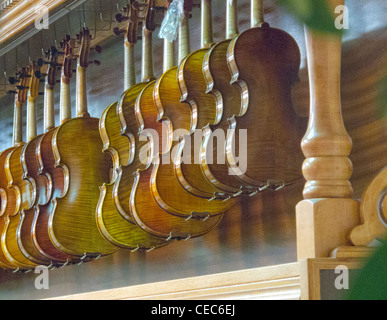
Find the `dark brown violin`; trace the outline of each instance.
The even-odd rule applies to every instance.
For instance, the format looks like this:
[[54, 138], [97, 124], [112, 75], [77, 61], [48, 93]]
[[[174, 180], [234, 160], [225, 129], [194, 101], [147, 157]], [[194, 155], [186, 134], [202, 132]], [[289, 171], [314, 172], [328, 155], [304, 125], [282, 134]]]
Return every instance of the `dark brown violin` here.
[[[256, 188], [261, 191], [270, 188], [277, 190], [286, 185], [293, 184], [303, 177], [301, 170], [304, 157], [301, 150], [299, 141], [301, 141], [304, 131], [304, 121], [297, 117], [292, 106], [291, 90], [293, 84], [297, 81], [300, 64], [300, 50], [295, 40], [287, 33], [281, 30], [272, 28], [266, 23], [262, 23], [260, 26], [249, 29], [232, 40], [228, 48], [227, 59], [231, 74], [231, 81], [240, 90], [241, 96], [248, 100], [246, 113], [241, 116], [236, 114], [230, 118], [230, 127], [227, 139], [227, 158], [230, 169], [236, 177], [245, 183]], [[246, 159], [237, 159], [235, 150], [245, 149]], [[242, 146], [239, 142], [241, 133], [246, 134], [246, 142]]]

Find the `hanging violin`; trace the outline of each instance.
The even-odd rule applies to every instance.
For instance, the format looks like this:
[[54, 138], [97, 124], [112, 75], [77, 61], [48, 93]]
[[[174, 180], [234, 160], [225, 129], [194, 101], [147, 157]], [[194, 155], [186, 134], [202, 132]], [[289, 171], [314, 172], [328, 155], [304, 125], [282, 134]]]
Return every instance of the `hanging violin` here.
[[91, 36], [88, 28], [83, 28], [80, 37], [80, 49], [78, 58], [76, 104], [77, 117], [65, 122], [55, 129], [52, 138], [52, 145], [56, 166], [64, 170], [65, 191], [63, 195], [52, 199], [54, 209], [49, 218], [49, 234], [51, 241], [60, 251], [83, 258], [91, 258], [111, 254], [118, 249], [105, 239], [100, 233], [96, 222], [95, 213], [99, 196], [99, 186], [109, 181], [109, 174], [112, 164], [111, 157], [102, 151], [102, 144], [99, 133], [99, 119], [90, 117], [87, 106], [86, 83], [86, 70], [89, 64], [89, 55]]
[[[295, 183], [303, 178], [301, 170], [304, 157], [301, 150], [299, 141], [301, 141], [304, 131], [304, 120], [299, 118], [295, 113], [292, 107], [291, 89], [293, 84], [298, 80], [298, 74], [300, 66], [300, 50], [296, 42], [289, 34], [282, 30], [270, 27], [268, 23], [263, 22], [263, 8], [262, 1], [257, 1], [261, 4], [256, 8], [262, 13], [261, 24], [242, 33], [232, 40], [228, 48], [227, 60], [231, 75], [231, 83], [239, 88], [242, 99], [248, 99], [246, 112], [242, 115], [235, 115], [230, 118], [230, 126], [227, 141], [227, 158], [230, 169], [237, 178], [260, 191], [270, 188], [277, 190], [287, 185]], [[240, 166], [240, 162], [234, 151], [245, 147], [246, 153], [245, 166]], [[239, 136], [244, 130], [247, 134], [245, 146], [239, 145]]]
[[[113, 176], [109, 184], [103, 184], [100, 189], [100, 197], [96, 212], [98, 227], [107, 240], [119, 247], [132, 250], [149, 250], [164, 246], [169, 243], [162, 239], [152, 236], [141, 229], [131, 221], [124, 217], [130, 217], [128, 205], [129, 203], [130, 188], [125, 189], [128, 191], [122, 207], [121, 202], [125, 195], [119, 192], [113, 192], [117, 177], [115, 173], [119, 172], [121, 178], [123, 167], [131, 167], [136, 158], [136, 151], [138, 147], [136, 144], [136, 139], [132, 139], [127, 135], [122, 135], [120, 123], [117, 112], [117, 101], [104, 110], [100, 120], [100, 132], [103, 143], [103, 150], [111, 155], [113, 160]], [[133, 97], [130, 104], [126, 98], [125, 109], [129, 108], [133, 109], [132, 105], [134, 104], [135, 98], [146, 84], [145, 79], [143, 83], [137, 84], [133, 84], [133, 75], [135, 75], [133, 60], [134, 46], [137, 41], [137, 24], [139, 4], [135, 0], [126, 11], [128, 15], [128, 22], [125, 39], [125, 90], [124, 97]], [[125, 179], [123, 185], [130, 185], [130, 180]], [[152, 53], [149, 51], [144, 53], [144, 57]]]
[[[5, 162], [5, 170], [9, 188], [15, 191], [16, 197], [16, 202], [15, 211], [9, 215], [1, 238], [3, 249], [8, 258], [18, 265], [21, 269], [35, 267], [36, 265], [45, 263], [45, 261], [38, 259], [24, 250], [24, 246], [19, 246], [21, 234], [18, 234], [18, 229], [21, 223], [25, 218], [25, 212], [34, 213], [28, 210], [32, 209], [36, 198], [36, 184], [34, 180], [24, 179], [23, 167], [21, 157], [25, 144], [23, 144], [12, 150], [8, 155]], [[39, 86], [40, 80], [35, 76], [40, 69], [35, 62], [30, 62], [30, 80], [29, 89], [27, 97], [27, 120], [26, 124], [27, 138], [27, 144], [36, 137], [36, 112], [35, 108], [36, 100], [39, 95]]]
[[[15, 213], [18, 204], [15, 190], [10, 188], [9, 187], [6, 175], [5, 164], [7, 158], [10, 153], [17, 148], [23, 145], [22, 128], [22, 122], [23, 106], [27, 100], [27, 96], [30, 83], [30, 73], [28, 68], [22, 68], [18, 72], [16, 79], [19, 84], [15, 92], [14, 108], [13, 139], [13, 146], [0, 153], [0, 194], [1, 200], [0, 223], [0, 233], [1, 235], [5, 234], [9, 221], [9, 216]], [[30, 265], [30, 261], [27, 261], [28, 265], [21, 264], [14, 260], [12, 256], [10, 257], [8, 248], [5, 241], [1, 241], [0, 256], [0, 267], [7, 269], [29, 269]]]

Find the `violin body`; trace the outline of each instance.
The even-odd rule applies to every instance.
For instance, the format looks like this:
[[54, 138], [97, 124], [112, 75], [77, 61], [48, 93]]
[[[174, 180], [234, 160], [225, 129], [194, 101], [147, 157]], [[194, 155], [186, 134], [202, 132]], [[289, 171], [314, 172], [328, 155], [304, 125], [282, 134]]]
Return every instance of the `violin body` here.
[[109, 181], [109, 174], [112, 164], [111, 157], [102, 151], [102, 145], [99, 133], [99, 119], [84, 115], [67, 121], [55, 129], [52, 138], [52, 144], [56, 165], [64, 171], [64, 179], [68, 185], [63, 195], [52, 199], [54, 209], [49, 218], [48, 228], [51, 241], [59, 250], [71, 255], [80, 256], [108, 255], [114, 252], [118, 249], [110, 243], [100, 234], [95, 217], [95, 213], [99, 196], [99, 186]]
[[239, 117], [243, 116], [247, 110], [247, 100], [240, 92], [238, 88], [230, 83], [231, 78], [227, 63], [227, 51], [231, 40], [229, 39], [217, 43], [209, 49], [204, 58], [203, 67], [203, 72], [207, 87], [206, 92], [215, 96], [221, 96], [222, 100], [223, 114], [218, 124], [214, 125], [210, 125], [204, 129], [204, 136], [202, 148], [202, 162], [201, 162], [203, 173], [210, 183], [227, 193], [234, 194], [246, 191], [249, 187], [230, 172], [226, 154], [226, 139], [229, 126], [228, 119], [235, 115]]
[[[228, 50], [227, 59], [232, 78], [232, 83], [240, 89], [242, 97], [248, 97], [248, 108], [243, 116], [234, 115], [230, 120], [230, 128], [227, 140], [227, 156], [230, 166], [236, 177], [251, 186], [260, 187], [267, 185], [282, 186], [293, 183], [302, 178], [301, 168], [304, 159], [299, 142], [302, 138], [305, 126], [304, 121], [297, 116], [292, 108], [291, 89], [293, 84], [297, 81], [300, 64], [300, 52], [296, 41], [284, 31], [270, 27], [266, 23], [259, 27], [253, 28], [244, 32], [232, 40]], [[247, 149], [247, 170], [242, 170], [235, 155], [235, 151], [242, 147]], [[239, 146], [239, 138], [240, 130], [247, 130], [247, 142], [245, 146]]]
[[[228, 210], [233, 201], [221, 201], [217, 200], [211, 201], [207, 199], [196, 196], [188, 192], [180, 183], [175, 170], [175, 163], [180, 160], [176, 155], [185, 153], [178, 148], [187, 146], [186, 141], [191, 138], [190, 134], [194, 132], [197, 120], [196, 115], [192, 111], [189, 104], [180, 101], [181, 95], [177, 79], [177, 67], [174, 67], [163, 74], [156, 83], [153, 94], [154, 102], [153, 108], [146, 110], [140, 105], [142, 118], [149, 118], [149, 126], [147, 127], [157, 131], [157, 122], [161, 122], [166, 121], [171, 127], [172, 134], [168, 137], [162, 138], [170, 140], [171, 146], [168, 151], [161, 155], [161, 163], [155, 163], [151, 183], [152, 191], [156, 200], [161, 207], [170, 213], [187, 218], [193, 214], [204, 213], [211, 215], [221, 214]], [[159, 137], [163, 133], [159, 132]], [[187, 148], [189, 152], [192, 148]]]
[[182, 101], [188, 103], [197, 114], [196, 132], [194, 134], [193, 141], [191, 141], [191, 163], [187, 163], [183, 162], [176, 165], [176, 171], [182, 185], [190, 192], [195, 195], [208, 199], [216, 197], [218, 195], [225, 193], [207, 181], [201, 168], [201, 147], [203, 138], [202, 133], [202, 129], [209, 125], [216, 125], [220, 120], [222, 116], [222, 105], [221, 97], [206, 94], [207, 87], [202, 70], [203, 60], [208, 49], [200, 49], [188, 55], [181, 63], [178, 70], [178, 80], [181, 93]]
[[[3, 151], [0, 155], [0, 185], [1, 207], [0, 226], [0, 230], [1, 238], [3, 238], [3, 233], [5, 236], [5, 229], [9, 221], [9, 215], [14, 213], [16, 209], [16, 194], [14, 190], [8, 188], [8, 181], [6, 177], [5, 168], [5, 162], [8, 155], [16, 147], [12, 147]], [[5, 238], [3, 242], [1, 239], [0, 262], [0, 267], [5, 268], [15, 268], [19, 267], [12, 263], [13, 259], [8, 259], [6, 253], [8, 253], [8, 249], [6, 246]]]
[[55, 159], [52, 147], [52, 138], [55, 129], [51, 129], [39, 138], [37, 149], [37, 155], [39, 166], [39, 174], [45, 176], [49, 185], [47, 189], [51, 191], [48, 196], [46, 203], [37, 204], [36, 208], [37, 212], [37, 217], [33, 226], [33, 239], [35, 247], [45, 256], [52, 261], [58, 263], [64, 263], [69, 260], [73, 261], [79, 259], [75, 256], [69, 255], [61, 251], [52, 244], [49, 234], [49, 220], [54, 210], [54, 204], [51, 200], [65, 195], [68, 188], [68, 180], [65, 179], [65, 173], [63, 169], [55, 166]]
[[32, 209], [36, 196], [35, 181], [23, 179], [23, 168], [21, 162], [21, 156], [23, 148], [23, 144], [13, 149], [7, 156], [5, 163], [5, 170], [9, 188], [14, 191], [16, 200], [15, 210], [5, 217], [6, 221], [2, 236], [2, 244], [3, 250], [7, 250], [6, 252], [7, 258], [13, 261], [20, 268], [30, 268], [44, 262], [37, 261], [27, 253], [22, 251], [19, 246], [20, 236], [18, 233], [18, 228], [19, 226], [25, 218], [25, 210]]
[[38, 212], [37, 208], [34, 206], [47, 204], [51, 194], [51, 186], [49, 182], [49, 176], [41, 175], [39, 173], [40, 168], [37, 153], [38, 144], [42, 136], [37, 136], [22, 147], [20, 159], [23, 171], [23, 178], [26, 183], [31, 183], [34, 187], [34, 199], [29, 208], [24, 209], [24, 213], [23, 218], [20, 222], [18, 228], [18, 235], [19, 233], [18, 241], [19, 247], [23, 252], [27, 256], [38, 263], [50, 263], [50, 260], [39, 251], [34, 242], [33, 227], [36, 223]]
[[[143, 89], [136, 102], [136, 116], [140, 128], [139, 132], [147, 137], [149, 141], [148, 147], [150, 151], [151, 156], [148, 157], [148, 164], [135, 172], [135, 180], [130, 200], [131, 211], [135, 222], [145, 231], [156, 236], [168, 239], [185, 239], [202, 235], [210, 231], [219, 223], [223, 216], [222, 214], [212, 217], [205, 213], [185, 219], [176, 215], [172, 215], [159, 206], [152, 193], [153, 175], [158, 172], [154, 165], [161, 162], [160, 155], [171, 149], [171, 141], [164, 137], [170, 137], [172, 133], [172, 129], [169, 121], [165, 121], [160, 122], [156, 121], [153, 96], [155, 80]], [[153, 113], [153, 117], [148, 116]]]
[[[113, 176], [110, 183], [103, 184], [100, 188], [100, 197], [98, 203], [96, 215], [99, 229], [108, 241], [119, 247], [134, 250], [149, 250], [167, 245], [169, 242], [157, 237], [154, 237], [140, 229], [137, 225], [125, 219], [124, 216], [130, 216], [128, 207], [130, 195], [130, 188], [126, 188], [127, 194], [121, 194], [119, 198], [114, 191], [114, 186], [118, 176], [121, 182], [123, 167], [128, 167], [133, 163], [135, 156], [132, 152], [137, 148], [133, 145], [135, 141], [130, 139], [127, 135], [122, 135], [119, 119], [117, 115], [117, 103], [112, 103], [103, 113], [100, 122], [100, 132], [104, 147], [103, 150], [111, 155], [113, 162]], [[135, 99], [143, 86], [140, 84], [129, 90], [124, 95], [132, 97], [132, 104], [126, 99], [127, 107], [133, 106]], [[134, 179], [124, 179], [123, 186]], [[124, 207], [120, 205], [120, 200], [126, 199]], [[117, 202], [121, 211], [124, 211], [124, 215], [121, 215], [117, 208]]]

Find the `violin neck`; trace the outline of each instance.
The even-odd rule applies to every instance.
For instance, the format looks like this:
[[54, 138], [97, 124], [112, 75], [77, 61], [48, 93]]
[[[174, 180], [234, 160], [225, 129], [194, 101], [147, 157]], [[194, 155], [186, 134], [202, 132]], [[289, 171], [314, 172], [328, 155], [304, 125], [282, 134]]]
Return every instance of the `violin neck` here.
[[264, 21], [264, 9], [263, 0], [251, 0], [251, 27], [257, 27], [261, 25]]
[[171, 68], [174, 67], [174, 42], [170, 42], [169, 40], [165, 39], [164, 40], [163, 60], [163, 71], [165, 72]]
[[82, 67], [78, 64], [77, 69], [77, 73], [76, 94], [76, 113], [77, 117], [89, 116], [88, 110], [87, 97], [87, 77], [86, 68]]
[[60, 119], [61, 123], [63, 123], [70, 119], [71, 119], [72, 115], [71, 114], [71, 99], [70, 82], [66, 78], [62, 76], [61, 80], [60, 95]]
[[145, 26], [144, 25], [142, 32], [142, 71], [141, 73], [142, 81], [145, 82], [149, 81], [154, 78], [153, 66], [152, 47], [152, 31], [147, 30]]
[[178, 51], [178, 61], [179, 63], [189, 54], [190, 50], [189, 26], [189, 13], [186, 12], [184, 18], [180, 21], [179, 26], [179, 37], [178, 42], [179, 40]]
[[125, 91], [130, 88], [136, 84], [135, 62], [134, 46], [135, 45], [129, 42], [130, 41], [125, 40], [124, 47], [124, 53], [125, 57], [124, 64], [124, 91]]
[[22, 110], [23, 106], [17, 99], [17, 94], [15, 98], [14, 111], [14, 117], [13, 136], [13, 145], [16, 146], [21, 144], [23, 140], [22, 133]]
[[201, 3], [201, 48], [209, 48], [213, 42], [212, 21], [212, 7], [211, 0], [202, 0]]
[[27, 130], [27, 139], [26, 141], [28, 142], [35, 138], [37, 134], [36, 118], [35, 99], [28, 95], [27, 102], [27, 120], [26, 124]]
[[238, 28], [238, 15], [237, 0], [227, 0], [226, 11], [226, 39], [231, 39], [233, 38], [239, 33]]
[[55, 126], [55, 113], [54, 106], [55, 102], [54, 97], [54, 88], [46, 84], [45, 88], [44, 99], [44, 130], [47, 131], [54, 128]]

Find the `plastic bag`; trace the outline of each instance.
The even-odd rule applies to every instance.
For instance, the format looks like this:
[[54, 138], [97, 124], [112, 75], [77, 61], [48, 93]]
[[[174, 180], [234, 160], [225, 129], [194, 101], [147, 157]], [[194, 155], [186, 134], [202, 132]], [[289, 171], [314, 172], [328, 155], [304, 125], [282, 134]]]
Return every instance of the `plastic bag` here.
[[168, 10], [163, 20], [160, 30], [159, 34], [159, 38], [166, 39], [171, 42], [175, 41], [177, 39], [178, 27], [179, 23], [184, 17], [184, 0], [174, 0], [169, 6]]

